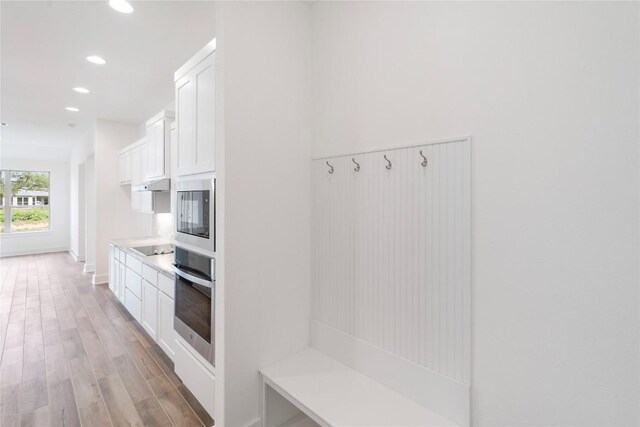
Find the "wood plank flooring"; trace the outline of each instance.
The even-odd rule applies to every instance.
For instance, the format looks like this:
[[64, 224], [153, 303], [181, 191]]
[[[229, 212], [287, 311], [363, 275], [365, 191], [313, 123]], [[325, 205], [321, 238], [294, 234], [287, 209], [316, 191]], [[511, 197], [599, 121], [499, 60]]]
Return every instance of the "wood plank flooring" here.
[[21, 426], [211, 426], [215, 423], [176, 375], [171, 361], [130, 315], [105, 285], [92, 286], [90, 275], [82, 273], [82, 263], [74, 262], [68, 253], [54, 253], [0, 259], [0, 423], [2, 427]]

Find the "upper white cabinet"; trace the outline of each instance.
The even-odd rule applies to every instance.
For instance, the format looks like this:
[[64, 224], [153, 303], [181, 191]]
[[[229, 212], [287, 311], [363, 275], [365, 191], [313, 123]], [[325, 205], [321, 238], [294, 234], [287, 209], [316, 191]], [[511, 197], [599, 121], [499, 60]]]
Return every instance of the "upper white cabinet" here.
[[[144, 138], [127, 147], [119, 153], [120, 171], [120, 185], [131, 184], [131, 209], [137, 211], [144, 213], [161, 213], [170, 212], [170, 193], [166, 192], [136, 191], [136, 187], [149, 179], [150, 171], [150, 154], [151, 148], [148, 139]], [[129, 176], [128, 182], [123, 180], [125, 173], [125, 168]], [[170, 134], [167, 132], [167, 148], [170, 144]], [[163, 147], [163, 159], [166, 152]]]
[[176, 151], [176, 175], [178, 176], [215, 171], [215, 39], [199, 52], [175, 73], [176, 91], [176, 130], [177, 134]]
[[127, 150], [120, 153], [118, 160], [118, 168], [119, 182], [121, 185], [130, 184], [131, 182], [131, 150]]
[[147, 153], [146, 157], [147, 167], [143, 176], [145, 180], [165, 178], [170, 176], [171, 154], [170, 129], [172, 123], [174, 119], [174, 113], [169, 111], [163, 111], [146, 122], [146, 131]]
[[142, 175], [141, 152], [141, 146], [145, 140], [142, 140], [137, 142], [135, 146], [130, 150], [131, 172], [131, 177], [130, 182], [132, 187], [131, 194], [131, 208], [134, 210], [140, 210], [141, 206], [141, 192], [133, 191], [133, 187], [140, 184]]

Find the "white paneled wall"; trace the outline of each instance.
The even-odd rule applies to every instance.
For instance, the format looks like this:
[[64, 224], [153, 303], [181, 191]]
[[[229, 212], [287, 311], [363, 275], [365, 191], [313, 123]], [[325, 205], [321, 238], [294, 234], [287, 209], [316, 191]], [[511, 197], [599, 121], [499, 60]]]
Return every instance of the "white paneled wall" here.
[[[313, 160], [312, 173], [313, 194], [312, 277], [312, 319], [465, 384], [470, 380], [470, 139], [459, 139], [411, 147]], [[428, 158], [428, 164], [423, 168], [420, 150]], [[384, 154], [391, 162], [391, 169], [387, 169]], [[329, 173], [327, 162], [334, 167], [334, 173]], [[356, 173], [353, 159], [361, 165]]]

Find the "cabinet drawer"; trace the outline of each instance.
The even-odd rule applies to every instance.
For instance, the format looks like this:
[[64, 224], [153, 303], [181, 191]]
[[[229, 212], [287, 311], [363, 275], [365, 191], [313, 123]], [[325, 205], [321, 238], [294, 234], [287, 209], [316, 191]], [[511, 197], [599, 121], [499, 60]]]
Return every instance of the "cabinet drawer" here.
[[173, 299], [174, 297], [174, 279], [167, 276], [163, 274], [158, 274], [158, 288], [168, 296]]
[[143, 264], [142, 269], [142, 277], [148, 282], [154, 286], [157, 287], [158, 275], [157, 271], [151, 267], [145, 264]]
[[193, 355], [183, 344], [180, 340], [176, 340], [175, 345], [175, 372], [200, 403], [213, 418], [214, 414], [214, 400], [215, 378], [212, 372], [196, 358]]
[[126, 258], [126, 266], [135, 272], [140, 276], [142, 275], [142, 262], [137, 258], [127, 253]]
[[139, 322], [141, 321], [141, 317], [142, 305], [141, 300], [131, 293], [129, 289], [126, 289], [125, 294], [125, 306], [131, 315]]
[[130, 269], [126, 267], [126, 282], [125, 280], [127, 290], [131, 292], [139, 298], [143, 297], [142, 296], [142, 280], [140, 276]]

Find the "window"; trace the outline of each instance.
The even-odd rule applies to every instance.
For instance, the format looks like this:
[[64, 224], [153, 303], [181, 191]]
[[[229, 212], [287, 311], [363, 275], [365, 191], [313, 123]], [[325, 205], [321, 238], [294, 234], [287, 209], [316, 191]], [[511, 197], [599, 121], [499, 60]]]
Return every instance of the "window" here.
[[31, 171], [1, 170], [0, 175], [0, 232], [9, 233], [45, 231], [50, 229], [49, 212], [50, 172]]

